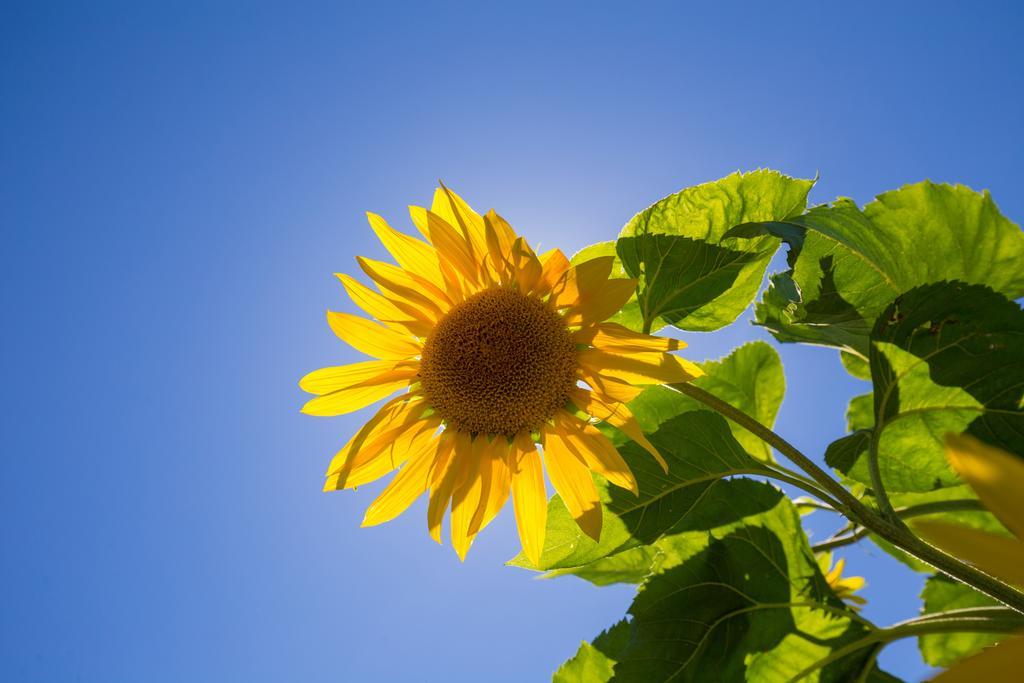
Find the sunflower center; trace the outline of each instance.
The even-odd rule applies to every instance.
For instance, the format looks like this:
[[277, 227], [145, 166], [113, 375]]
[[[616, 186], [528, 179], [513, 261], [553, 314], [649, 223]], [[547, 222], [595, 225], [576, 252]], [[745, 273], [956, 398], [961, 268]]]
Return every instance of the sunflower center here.
[[493, 288], [476, 294], [451, 310], [424, 345], [420, 374], [423, 393], [436, 411], [453, 428], [474, 434], [502, 434], [510, 436], [524, 430], [537, 430], [568, 401], [570, 391], [575, 386], [576, 356], [575, 344], [562, 318], [543, 301], [507, 289]]

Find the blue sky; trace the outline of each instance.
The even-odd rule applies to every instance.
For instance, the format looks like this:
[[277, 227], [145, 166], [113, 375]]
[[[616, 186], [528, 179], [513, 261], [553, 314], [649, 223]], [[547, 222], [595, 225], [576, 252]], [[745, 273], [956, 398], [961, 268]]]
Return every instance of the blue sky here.
[[[1024, 60], [1018, 44], [1024, 16], [1016, 3], [775, 3], [731, 9], [708, 3], [440, 4], [0, 3], [0, 225], [3, 231], [3, 459], [0, 675], [18, 681], [543, 681], [578, 645], [623, 615], [631, 587], [596, 589], [578, 580], [540, 581], [501, 564], [518, 549], [511, 514], [504, 514], [478, 541], [465, 564], [426, 536], [423, 504], [383, 528], [357, 526], [379, 486], [338, 494], [319, 493], [326, 462], [366, 414], [323, 420], [302, 415], [297, 379], [308, 370], [359, 358], [331, 335], [322, 312], [349, 307], [332, 272], [354, 270], [354, 255], [383, 256], [362, 216], [370, 208], [408, 229], [405, 205], [426, 202], [439, 177], [479, 208], [495, 207], [532, 241], [570, 251], [613, 236], [634, 212], [670, 192], [741, 169], [768, 167], [820, 180], [811, 197], [820, 203], [842, 193], [864, 202], [878, 192], [927, 177], [989, 189], [1011, 220], [1024, 218]], [[817, 454], [843, 433], [845, 401], [865, 389], [843, 373], [832, 350], [782, 347], [790, 388], [777, 429], [806, 451]], [[868, 546], [849, 554], [849, 569], [869, 577], [867, 616], [883, 624], [913, 615], [921, 580]], [[694, 359], [722, 356], [742, 341], [766, 336], [743, 321], [720, 333], [686, 336]], [[910, 641], [891, 647], [881, 659], [895, 673], [919, 678], [925, 671]], [[810, 519], [820, 539], [835, 523]]]

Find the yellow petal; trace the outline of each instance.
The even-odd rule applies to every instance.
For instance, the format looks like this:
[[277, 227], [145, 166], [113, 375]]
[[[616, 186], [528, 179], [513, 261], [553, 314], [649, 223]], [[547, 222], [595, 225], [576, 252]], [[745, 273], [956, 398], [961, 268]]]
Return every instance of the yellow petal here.
[[595, 292], [607, 281], [614, 263], [614, 256], [603, 256], [585, 262], [569, 269], [554, 287], [550, 302], [556, 308], [561, 308], [577, 304], [582, 294], [586, 292]]
[[986, 507], [999, 518], [1001, 522], [1020, 539], [1024, 540], [1024, 461], [998, 448], [990, 446], [968, 435], [947, 434], [945, 438], [948, 458], [954, 469], [970, 484]]
[[318, 395], [322, 395], [352, 387], [363, 386], [395, 370], [406, 368], [412, 369], [413, 364], [397, 362], [389, 360], [375, 360], [356, 363], [343, 366], [322, 368], [309, 373], [299, 380], [299, 387], [307, 392]]
[[578, 342], [590, 344], [596, 348], [612, 352], [621, 352], [625, 351], [634, 352], [655, 351], [666, 352], [680, 350], [687, 346], [685, 342], [675, 339], [636, 332], [616, 323], [604, 322], [581, 329], [574, 337]]
[[397, 304], [401, 302], [417, 311], [419, 317], [435, 322], [451, 307], [451, 301], [446, 293], [422, 278], [390, 264], [359, 256], [356, 260], [365, 273]]
[[410, 207], [410, 214], [415, 224], [438, 252], [442, 259], [454, 267], [462, 277], [473, 283], [480, 284], [481, 262], [473, 252], [471, 247], [457, 230], [436, 213], [417, 207]]
[[634, 399], [643, 391], [642, 387], [632, 385], [614, 378], [605, 376], [598, 372], [593, 372], [586, 367], [580, 367], [577, 372], [578, 376], [591, 387], [607, 402], [628, 402]]
[[437, 543], [441, 543], [441, 529], [444, 515], [447, 510], [452, 497], [458, 471], [457, 457], [451, 432], [446, 430], [439, 438], [439, 446], [436, 465], [432, 477], [427, 519], [429, 534]]
[[594, 374], [632, 384], [663, 384], [685, 382], [703, 375], [703, 371], [695, 364], [668, 353], [652, 352], [632, 352], [627, 355], [594, 349], [587, 349], [578, 353], [579, 365]]
[[1024, 638], [1018, 635], [986, 649], [953, 665], [951, 668], [932, 679], [932, 683], [1015, 683], [1020, 680], [1022, 664], [1024, 666]]
[[570, 262], [563, 252], [556, 248], [542, 254], [538, 259], [542, 265], [542, 274], [541, 278], [542, 288], [541, 294], [549, 293], [563, 277], [571, 266]]
[[582, 531], [593, 539], [598, 540], [600, 536], [602, 515], [599, 496], [590, 471], [571, 451], [557, 432], [549, 428], [544, 431], [543, 436], [544, 458], [548, 474], [552, 484]]
[[438, 440], [422, 441], [420, 449], [409, 455], [407, 464], [401, 468], [392, 481], [367, 509], [362, 523], [363, 527], [373, 526], [389, 521], [404, 512], [430, 485], [430, 477], [438, 449]]
[[510, 277], [512, 265], [509, 259], [516, 236], [511, 227], [495, 212], [491, 210], [484, 217], [487, 244], [490, 262], [498, 281], [504, 284], [510, 282]]
[[[456, 449], [460, 454], [459, 461], [460, 469], [452, 499], [451, 530], [452, 543], [461, 561], [464, 559], [475, 537], [472, 527], [475, 519], [479, 525], [486, 502], [485, 486], [489, 486], [490, 480], [489, 462], [483, 456], [484, 438], [479, 438], [467, 444], [468, 435], [459, 434], [456, 438]], [[472, 457], [462, 457], [467, 451], [471, 453]]]
[[438, 214], [453, 227], [457, 228], [471, 248], [471, 253], [477, 260], [487, 253], [484, 222], [482, 217], [475, 211], [458, 195], [442, 184], [435, 192], [431, 210]]
[[547, 515], [547, 495], [544, 482], [541, 458], [531, 437], [527, 434], [521, 433], [516, 436], [514, 445], [516, 457], [511, 484], [515, 515], [519, 536], [524, 552], [534, 566], [539, 568], [544, 543]]
[[404, 269], [420, 276], [442, 289], [445, 285], [439, 266], [437, 253], [430, 245], [397, 231], [390, 227], [384, 219], [376, 214], [368, 212], [367, 215], [372, 228], [379, 239], [398, 264]]
[[569, 309], [567, 317], [567, 324], [572, 325], [604, 320], [616, 313], [624, 306], [635, 293], [637, 280], [631, 279], [610, 279], [594, 289], [581, 292], [579, 303]]
[[391, 327], [406, 331], [417, 336], [426, 337], [433, 328], [433, 320], [414, 307], [406, 305], [404, 309], [397, 303], [372, 290], [348, 275], [339, 273], [335, 274], [341, 281], [352, 301], [372, 317]]
[[326, 473], [328, 477], [340, 473], [344, 467], [350, 469], [369, 461], [395, 440], [396, 436], [422, 417], [428, 406], [419, 396], [406, 394], [395, 398], [385, 404], [371, 419], [367, 421], [336, 455], [332, 458]]
[[589, 469], [602, 475], [612, 484], [631, 491], [638, 496], [638, 485], [634, 475], [613, 444], [594, 426], [584, 422], [564, 411], [559, 411], [554, 418], [554, 429], [562, 440], [563, 444], [585, 463]]
[[326, 491], [357, 487], [373, 481], [391, 472], [408, 460], [408, 458], [426, 448], [436, 439], [435, 432], [442, 422], [436, 417], [422, 419], [409, 425], [400, 433], [389, 439], [384, 447], [368, 459], [364, 453], [360, 452], [357, 458], [345, 463], [340, 471], [327, 477], [324, 489]]
[[515, 240], [511, 249], [510, 258], [514, 273], [515, 280], [521, 292], [528, 293], [534, 293], [539, 285], [542, 272], [542, 267], [535, 254], [522, 237]]
[[571, 394], [572, 401], [579, 409], [588, 414], [617, 428], [650, 453], [657, 461], [666, 473], [668, 470], [668, 465], [656, 448], [647, 439], [635, 417], [623, 402], [605, 402], [594, 393], [580, 387], [575, 387]]
[[[323, 416], [337, 416], [358, 410], [409, 386], [410, 381], [415, 378], [418, 371], [415, 364], [395, 364], [391, 361], [369, 361], [348, 366], [325, 368], [310, 373], [300, 380], [300, 387], [309, 392], [322, 394], [303, 405], [302, 412], [310, 415]], [[378, 363], [392, 366], [376, 372], [371, 376], [367, 376], [365, 366]]]
[[509, 455], [509, 447], [506, 437], [498, 434], [485, 448], [484, 455], [489, 461], [490, 467], [489, 471], [490, 481], [486, 488], [487, 493], [483, 507], [483, 513], [478, 524], [471, 526], [471, 532], [477, 533], [485, 528], [497, 515], [507, 501], [510, 493], [511, 479], [511, 471], [508, 465]]
[[350, 314], [328, 311], [327, 316], [330, 327], [338, 337], [356, 349], [376, 358], [387, 360], [405, 360], [421, 353], [421, 346], [405, 335], [372, 322], [364, 318]]
[[910, 526], [928, 541], [949, 553], [966, 561], [1001, 580], [1024, 589], [1024, 543], [1016, 539], [1007, 538], [964, 526], [933, 520], [914, 521]]

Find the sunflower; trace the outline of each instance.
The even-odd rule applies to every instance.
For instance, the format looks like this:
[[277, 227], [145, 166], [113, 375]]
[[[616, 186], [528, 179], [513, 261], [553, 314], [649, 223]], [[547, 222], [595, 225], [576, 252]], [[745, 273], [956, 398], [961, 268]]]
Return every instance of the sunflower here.
[[346, 313], [327, 312], [329, 326], [339, 338], [375, 360], [317, 370], [300, 379], [300, 388], [317, 396], [302, 407], [307, 414], [333, 417], [363, 408], [394, 394], [333, 458], [326, 475], [325, 491], [355, 488], [399, 470], [366, 512], [363, 527], [394, 519], [424, 492], [429, 492], [427, 519], [430, 536], [440, 543], [442, 519], [451, 507], [451, 542], [462, 560], [476, 536], [512, 496], [520, 539], [526, 556], [538, 565], [543, 544], [548, 505], [543, 470], [583, 532], [597, 540], [601, 529], [601, 506], [592, 473], [599, 473], [612, 484], [638, 493], [637, 481], [626, 462], [595, 423], [604, 422], [625, 433], [667, 469], [666, 464], [626, 406], [646, 385], [684, 382], [703, 374], [697, 366], [670, 353], [686, 346], [678, 340], [642, 334], [608, 321], [635, 293], [636, 280], [612, 277], [613, 256], [596, 258], [574, 266], [558, 248], [539, 255], [493, 210], [482, 216], [443, 185], [435, 192], [431, 209], [410, 206], [412, 220], [426, 242], [393, 230], [380, 216], [368, 212], [370, 225], [398, 265], [358, 257], [360, 268], [377, 285], [377, 292], [344, 274], [337, 274], [354, 303], [379, 322]]
[[857, 576], [844, 577], [843, 572], [845, 565], [845, 558], [841, 558], [833, 565], [831, 552], [825, 552], [817, 555], [817, 563], [828, 584], [838, 598], [850, 604], [851, 608], [857, 611], [867, 603], [866, 599], [855, 594], [859, 590], [865, 586], [865, 578]]

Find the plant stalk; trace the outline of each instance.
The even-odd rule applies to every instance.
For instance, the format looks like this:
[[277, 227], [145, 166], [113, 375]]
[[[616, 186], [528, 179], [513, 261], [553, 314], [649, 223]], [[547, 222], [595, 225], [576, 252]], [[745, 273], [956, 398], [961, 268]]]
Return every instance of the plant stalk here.
[[835, 507], [851, 521], [865, 528], [940, 571], [973, 587], [1018, 612], [1024, 614], [1024, 594], [977, 569], [928, 544], [912, 533], [898, 517], [894, 520], [883, 517], [866, 506], [844, 487], [805, 455], [772, 430], [760, 424], [757, 420], [710, 393], [689, 383], [670, 384], [673, 389], [703, 403], [765, 441], [806, 473], [834, 498]]

